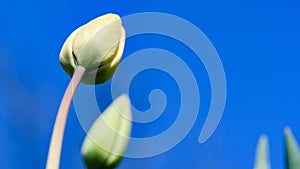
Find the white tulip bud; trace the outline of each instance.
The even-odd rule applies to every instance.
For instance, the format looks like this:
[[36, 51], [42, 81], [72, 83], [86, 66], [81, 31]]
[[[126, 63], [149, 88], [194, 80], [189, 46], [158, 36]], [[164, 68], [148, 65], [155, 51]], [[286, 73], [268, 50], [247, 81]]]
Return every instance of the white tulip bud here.
[[131, 130], [131, 118], [130, 101], [127, 95], [123, 95], [118, 98], [106, 109], [104, 113], [99, 116], [92, 126], [87, 135], [82, 146], [82, 153], [87, 169], [111, 169], [115, 167], [120, 161], [127, 147]]
[[122, 57], [123, 52], [125, 43], [125, 32], [122, 26], [121, 20], [119, 16], [115, 14], [106, 14], [95, 19], [82, 26], [77, 29], [68, 37], [63, 46], [61, 50], [59, 58], [62, 66], [65, 71], [72, 77], [74, 71], [77, 66], [81, 66], [86, 69], [86, 73], [81, 82], [87, 84], [98, 84], [103, 83], [110, 79], [119, 64]]

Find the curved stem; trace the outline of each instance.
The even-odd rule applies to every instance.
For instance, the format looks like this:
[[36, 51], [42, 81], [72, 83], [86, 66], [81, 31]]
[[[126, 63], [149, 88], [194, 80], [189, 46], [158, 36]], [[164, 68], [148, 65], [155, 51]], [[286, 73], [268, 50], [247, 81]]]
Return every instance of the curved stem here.
[[58, 169], [59, 167], [60, 162], [61, 150], [63, 139], [65, 127], [66, 122], [71, 103], [75, 92], [85, 72], [85, 68], [78, 66], [75, 70], [71, 80], [66, 90], [60, 105], [57, 115], [52, 135], [49, 149], [47, 162], [46, 169]]

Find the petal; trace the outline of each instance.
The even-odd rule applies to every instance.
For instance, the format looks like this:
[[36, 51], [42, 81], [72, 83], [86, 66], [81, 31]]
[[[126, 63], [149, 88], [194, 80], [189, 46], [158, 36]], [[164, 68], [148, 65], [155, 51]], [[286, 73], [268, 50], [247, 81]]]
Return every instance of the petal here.
[[60, 63], [63, 68], [67, 73], [68, 75], [72, 76], [75, 68], [76, 66], [76, 61], [74, 57], [75, 57], [72, 52], [72, 43], [75, 37], [79, 31], [80, 31], [81, 27], [79, 27], [69, 35], [69, 36], [63, 45], [62, 49], [61, 49], [59, 57]]
[[121, 34], [121, 20], [119, 16], [115, 14], [106, 14], [95, 19], [89, 22], [85, 25], [81, 29], [76, 36], [73, 42], [73, 50], [78, 60], [78, 64], [86, 68], [90, 68], [92, 67], [99, 66], [103, 62], [107, 60], [112, 59], [111, 57], [117, 49], [119, 42]]
[[117, 64], [119, 64], [122, 58], [122, 57], [124, 51], [125, 43], [126, 35], [125, 30], [122, 26], [121, 31], [121, 36], [119, 42], [118, 50], [116, 55], [110, 65], [110, 67], [112, 67], [116, 65]]
[[95, 84], [99, 84], [103, 83], [107, 81], [111, 78], [118, 66], [122, 58], [123, 53], [125, 44], [125, 31], [123, 27], [122, 28], [121, 37], [119, 45], [117, 50], [113, 56], [111, 56], [115, 59], [111, 60], [110, 59], [110, 63], [107, 63], [101, 66], [97, 69], [95, 69], [91, 71], [86, 72], [85, 76], [84, 77], [81, 82], [85, 84], [89, 84], [91, 85]]

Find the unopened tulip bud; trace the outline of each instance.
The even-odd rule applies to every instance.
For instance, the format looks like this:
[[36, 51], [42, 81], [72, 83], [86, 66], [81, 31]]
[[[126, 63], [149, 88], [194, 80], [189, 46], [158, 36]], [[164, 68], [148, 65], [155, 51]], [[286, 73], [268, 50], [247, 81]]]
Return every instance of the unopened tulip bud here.
[[120, 161], [127, 147], [131, 130], [131, 116], [130, 103], [129, 99], [127, 95], [123, 95], [118, 98], [107, 108], [103, 114], [99, 116], [92, 126], [87, 135], [84, 141], [82, 148], [82, 153], [87, 169], [113, 169]]
[[258, 145], [257, 146], [256, 155], [256, 159], [254, 169], [270, 169], [269, 154], [269, 148], [268, 137], [264, 135], [262, 135], [259, 139]]
[[123, 52], [125, 43], [125, 32], [122, 26], [121, 20], [119, 16], [115, 14], [106, 14], [95, 19], [82, 26], [77, 29], [68, 37], [63, 46], [61, 50], [59, 58], [62, 66], [65, 71], [71, 76], [72, 76], [75, 69], [78, 66], [84, 67], [86, 70], [85, 75], [81, 82], [87, 84], [98, 84], [103, 83], [110, 79], [119, 64], [122, 57]]

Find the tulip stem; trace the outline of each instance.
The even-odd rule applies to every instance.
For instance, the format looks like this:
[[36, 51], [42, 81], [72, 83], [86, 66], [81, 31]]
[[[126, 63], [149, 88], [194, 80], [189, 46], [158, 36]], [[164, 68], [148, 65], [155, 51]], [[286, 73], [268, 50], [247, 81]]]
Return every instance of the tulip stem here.
[[52, 135], [49, 149], [47, 162], [46, 169], [58, 169], [59, 167], [60, 162], [61, 150], [63, 139], [66, 122], [71, 103], [75, 92], [86, 70], [82, 67], [81, 66], [77, 66], [75, 70], [71, 80], [66, 90], [60, 105], [57, 115]]

